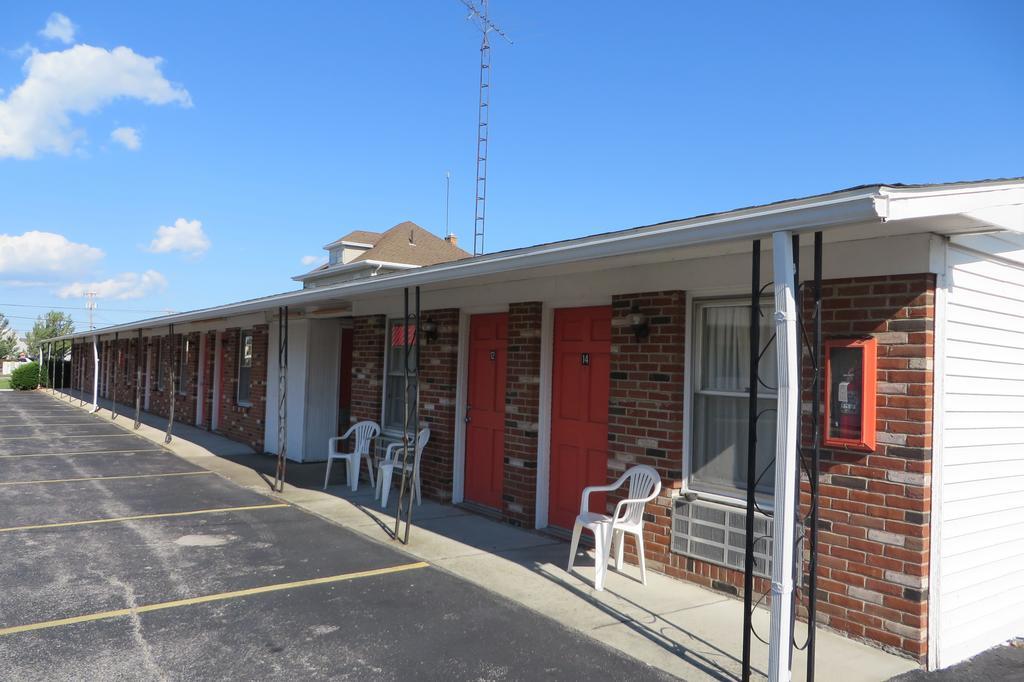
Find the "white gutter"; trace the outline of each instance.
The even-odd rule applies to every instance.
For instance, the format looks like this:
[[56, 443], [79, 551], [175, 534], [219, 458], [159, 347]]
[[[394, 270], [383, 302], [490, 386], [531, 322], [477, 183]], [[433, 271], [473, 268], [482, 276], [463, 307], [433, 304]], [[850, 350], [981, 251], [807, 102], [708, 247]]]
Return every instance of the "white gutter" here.
[[404, 270], [422, 267], [422, 266], [404, 263], [382, 261], [369, 259], [342, 264], [334, 265], [322, 270], [318, 269], [302, 275], [293, 276], [291, 279], [295, 281], [301, 281], [312, 280], [339, 274], [344, 274], [361, 270], [373, 268], [378, 271], [383, 267], [398, 270]]
[[789, 682], [792, 673], [791, 638], [793, 619], [794, 550], [798, 496], [797, 457], [800, 405], [798, 366], [798, 338], [796, 326], [795, 266], [793, 258], [792, 235], [788, 230], [772, 234], [773, 273], [775, 294], [775, 324], [777, 367], [777, 392], [774, 503], [773, 548], [771, 587], [771, 627], [769, 639], [769, 682]]
[[[764, 237], [781, 229], [797, 232], [818, 230], [833, 226], [881, 219], [875, 207], [876, 187], [823, 197], [806, 199], [598, 235], [575, 240], [542, 245], [413, 269], [377, 277], [284, 293], [246, 301], [107, 327], [101, 330], [103, 334], [164, 326], [272, 310], [280, 306], [307, 305], [415, 286], [452, 282], [529, 268], [566, 264], [609, 257]], [[91, 335], [85, 332], [56, 338], [81, 338]]]

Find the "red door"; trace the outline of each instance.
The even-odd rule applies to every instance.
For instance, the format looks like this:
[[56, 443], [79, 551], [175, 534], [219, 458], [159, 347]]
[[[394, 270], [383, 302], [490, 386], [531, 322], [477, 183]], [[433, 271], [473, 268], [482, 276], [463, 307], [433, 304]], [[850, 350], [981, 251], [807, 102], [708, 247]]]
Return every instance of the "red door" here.
[[507, 313], [472, 315], [470, 325], [464, 498], [469, 501], [494, 508], [500, 508], [502, 500], [504, 461], [505, 401], [507, 352]]
[[[579, 511], [582, 491], [587, 485], [602, 485], [607, 483], [608, 407], [610, 384], [611, 307], [593, 307], [555, 310], [549, 503], [549, 525], [570, 529]], [[590, 511], [604, 512], [605, 496], [601, 494], [590, 497]]]

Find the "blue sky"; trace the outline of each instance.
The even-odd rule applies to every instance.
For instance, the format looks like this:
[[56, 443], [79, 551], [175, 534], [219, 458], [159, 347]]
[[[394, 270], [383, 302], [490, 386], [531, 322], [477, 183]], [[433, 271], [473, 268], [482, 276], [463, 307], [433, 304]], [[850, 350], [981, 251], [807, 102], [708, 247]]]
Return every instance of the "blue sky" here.
[[[453, 173], [451, 223], [464, 245], [471, 245], [479, 37], [458, 0], [422, 2], [218, 3], [6, 3], [0, 34], [0, 307], [20, 330], [41, 310], [10, 305], [83, 306], [81, 291], [101, 282], [100, 324], [148, 316], [135, 310], [183, 310], [294, 289], [290, 277], [309, 268], [300, 261], [350, 229], [382, 230], [408, 218], [440, 234], [444, 229], [444, 171]], [[1014, 2], [793, 3], [561, 2], [491, 0], [492, 16], [516, 42], [494, 46], [487, 246], [495, 250], [827, 191], [868, 182], [934, 182], [1024, 175], [1023, 4]]]

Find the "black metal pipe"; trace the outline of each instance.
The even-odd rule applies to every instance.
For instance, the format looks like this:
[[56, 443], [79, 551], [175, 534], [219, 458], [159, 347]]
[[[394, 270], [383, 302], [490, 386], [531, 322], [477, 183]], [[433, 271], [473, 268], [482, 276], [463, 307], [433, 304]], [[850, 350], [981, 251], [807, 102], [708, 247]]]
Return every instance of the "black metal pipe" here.
[[813, 445], [809, 486], [810, 490], [809, 566], [808, 573], [808, 618], [807, 669], [806, 678], [807, 682], [814, 682], [815, 672], [816, 615], [819, 505], [819, 486], [821, 443], [820, 407], [821, 397], [821, 379], [825, 360], [822, 355], [822, 232], [818, 231], [814, 235], [813, 275], [814, 279], [814, 338], [813, 342], [814, 372], [812, 386], [812, 396], [811, 415], [813, 435]]
[[283, 492], [286, 474], [287, 458], [287, 391], [289, 310], [288, 306], [281, 306], [278, 311], [279, 322], [278, 327], [278, 422], [278, 454], [274, 488], [278, 492]]
[[175, 348], [173, 324], [169, 324], [169, 336], [168, 336], [170, 348], [168, 354], [169, 366], [169, 383], [170, 401], [168, 422], [164, 442], [168, 445], [172, 439], [172, 433], [175, 411], [175, 398], [177, 391], [175, 385]]
[[758, 414], [757, 393], [758, 361], [760, 346], [760, 240], [754, 240], [752, 252], [750, 318], [750, 344], [748, 400], [747, 491], [745, 525], [744, 600], [742, 660], [742, 681], [747, 682], [751, 677], [751, 645], [753, 598], [754, 548], [755, 492], [757, 477], [756, 471], [757, 419]]
[[61, 350], [59, 367], [60, 369], [59, 374], [60, 378], [58, 384], [58, 388], [62, 391], [64, 387], [64, 359], [66, 352], [66, 341], [62, 340], [60, 343], [60, 348]]
[[143, 366], [143, 340], [142, 331], [140, 328], [137, 332], [136, 357], [135, 410], [135, 414], [133, 428], [137, 430], [141, 424], [141, 401]]
[[113, 344], [112, 360], [113, 364], [113, 387], [111, 393], [111, 419], [115, 421], [118, 415], [117, 410], [117, 386], [119, 375], [119, 366], [120, 352], [119, 333], [115, 332]]
[[[802, 348], [801, 340], [803, 331], [802, 298], [800, 283], [800, 235], [794, 233], [791, 237], [794, 271], [793, 279], [794, 295], [794, 304], [799, 328], [798, 333], [798, 348]], [[794, 589], [791, 594], [791, 613], [789, 637], [789, 669], [792, 670], [793, 649], [797, 608], [797, 597], [800, 590]], [[794, 508], [794, 516], [790, 521], [798, 531], [802, 528], [799, 502], [800, 496], [800, 467], [797, 466], [797, 480], [789, 482], [797, 487], [797, 503]], [[796, 382], [799, 388], [798, 393], [798, 404], [802, 404], [802, 384], [803, 352], [797, 353]], [[799, 464], [802, 458], [802, 438], [800, 426], [802, 421], [798, 420], [798, 429], [795, 455]], [[794, 552], [794, 561], [791, 570], [793, 578], [800, 574], [798, 570], [803, 559], [802, 552]], [[795, 578], [792, 584], [799, 585]], [[797, 545], [802, 548], [802, 541]]]

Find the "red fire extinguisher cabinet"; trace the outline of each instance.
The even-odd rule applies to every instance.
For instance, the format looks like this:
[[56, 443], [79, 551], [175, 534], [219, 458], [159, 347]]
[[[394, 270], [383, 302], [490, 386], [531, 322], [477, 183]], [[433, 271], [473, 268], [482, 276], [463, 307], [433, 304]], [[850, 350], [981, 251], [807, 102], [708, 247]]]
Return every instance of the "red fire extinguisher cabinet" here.
[[877, 342], [875, 338], [861, 338], [831, 339], [825, 342], [825, 430], [823, 442], [825, 446], [850, 448], [871, 452], [875, 451]]

